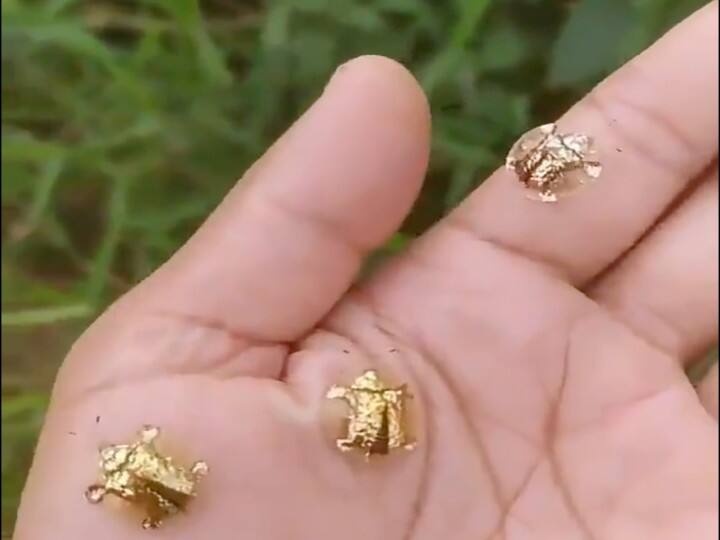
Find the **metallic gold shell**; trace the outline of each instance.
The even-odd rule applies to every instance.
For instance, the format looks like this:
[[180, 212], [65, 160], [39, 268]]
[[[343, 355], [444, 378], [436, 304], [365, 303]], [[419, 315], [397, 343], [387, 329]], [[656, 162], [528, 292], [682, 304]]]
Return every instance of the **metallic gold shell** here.
[[361, 451], [367, 460], [373, 455], [383, 455], [400, 448], [410, 450], [414, 448], [415, 443], [409, 440], [405, 430], [406, 400], [412, 397], [408, 392], [406, 385], [391, 387], [382, 381], [375, 370], [367, 370], [348, 387], [335, 385], [330, 388], [326, 395], [327, 399], [341, 399], [349, 406], [350, 410], [347, 420], [346, 436], [336, 441], [337, 447], [344, 452], [355, 450]]
[[154, 442], [160, 432], [158, 428], [145, 425], [139, 434], [140, 438], [136, 443], [106, 446], [100, 450], [100, 483], [89, 486], [85, 493], [87, 500], [92, 503], [100, 503], [106, 495], [112, 495], [122, 499], [142, 509], [146, 516], [142, 523], [143, 528], [148, 529], [160, 527], [164, 519], [185, 510], [189, 501], [196, 496], [196, 487], [198, 480], [208, 472], [207, 464], [201, 461], [197, 462], [188, 470], [174, 464], [172, 458], [161, 455], [155, 447]]
[[506, 167], [515, 173], [531, 198], [545, 202], [555, 202], [560, 197], [570, 194], [580, 187], [598, 178], [602, 171], [601, 163], [591, 158], [595, 153], [593, 141], [588, 135], [575, 133], [559, 134], [556, 124], [547, 124], [533, 129], [521, 136], [512, 146], [506, 159]]

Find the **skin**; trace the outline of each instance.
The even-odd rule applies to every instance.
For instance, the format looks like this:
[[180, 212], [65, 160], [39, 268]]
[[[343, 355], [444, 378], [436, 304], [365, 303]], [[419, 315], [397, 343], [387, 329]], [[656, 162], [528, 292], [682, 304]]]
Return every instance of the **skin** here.
[[[419, 191], [428, 160], [430, 120], [425, 98], [411, 75], [391, 59], [360, 57], [338, 70], [317, 102], [248, 172], [192, 239], [168, 262], [109, 309], [76, 343], [61, 370], [19, 513], [15, 540], [98, 538], [110, 540], [156, 538], [191, 539], [448, 540], [712, 539], [718, 535], [718, 467], [717, 370], [701, 386], [702, 400], [683, 372], [683, 364], [698, 358], [718, 337], [718, 181], [715, 164], [718, 142], [717, 3], [711, 3], [611, 77], [558, 121], [562, 129], [594, 134], [605, 169], [599, 182], [554, 205], [528, 200], [509, 171], [497, 171], [455, 211], [362, 285], [350, 287], [364, 257], [396, 230]], [[108, 503], [88, 505], [81, 494], [96, 478], [97, 449], [101, 444], [128, 442], [146, 422], [163, 427], [158, 445], [184, 464], [204, 458], [211, 468], [187, 514], [171, 519], [159, 531], [141, 531], [139, 516]], [[322, 397], [331, 384], [346, 384], [369, 366], [411, 388], [417, 449], [370, 461], [336, 451], [343, 410]]]

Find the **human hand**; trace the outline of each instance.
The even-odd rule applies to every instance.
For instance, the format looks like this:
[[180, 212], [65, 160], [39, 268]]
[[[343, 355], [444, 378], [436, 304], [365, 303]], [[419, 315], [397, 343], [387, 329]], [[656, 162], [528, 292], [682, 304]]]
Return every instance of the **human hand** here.
[[[15, 540], [96, 538], [251, 539], [263, 540], [710, 539], [718, 535], [718, 469], [717, 370], [705, 408], [681, 368], [717, 340], [718, 246], [718, 140], [717, 3], [706, 7], [612, 77], [558, 121], [562, 129], [594, 135], [605, 169], [598, 183], [555, 205], [527, 200], [508, 171], [498, 171], [451, 214], [365, 283], [347, 292], [365, 256], [392, 235], [413, 203], [428, 161], [430, 121], [425, 98], [412, 77], [394, 62], [373, 56], [354, 60], [338, 71], [319, 100], [250, 171], [191, 240], [171, 260], [114, 305], [78, 341], [62, 367], [20, 510]], [[173, 518], [155, 532], [142, 531], [136, 515], [87, 504], [82, 493], [96, 478], [99, 445], [128, 441], [146, 423], [162, 427], [162, 439], [184, 462], [205, 459], [211, 467], [186, 515]], [[365, 462], [335, 449], [339, 413], [323, 397], [329, 385], [348, 382], [369, 366], [408, 386], [414, 395], [416, 449]]]

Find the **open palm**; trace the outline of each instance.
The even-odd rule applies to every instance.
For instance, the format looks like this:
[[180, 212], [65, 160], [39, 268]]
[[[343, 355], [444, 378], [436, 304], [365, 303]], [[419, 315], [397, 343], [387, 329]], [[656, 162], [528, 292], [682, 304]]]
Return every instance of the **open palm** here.
[[[717, 337], [717, 98], [717, 5], [712, 3], [604, 83], [559, 121], [560, 129], [594, 135], [605, 168], [600, 182], [555, 205], [527, 200], [509, 172], [498, 171], [451, 214], [361, 286], [348, 290], [365, 256], [395, 231], [417, 196], [428, 160], [430, 122], [425, 98], [412, 77], [396, 63], [379, 57], [362, 57], [340, 68], [319, 100], [251, 170], [192, 239], [174, 258], [112, 307], [76, 344], [62, 369], [20, 510], [15, 540], [96, 538], [251, 539], [257, 540], [710, 539], [718, 535], [718, 407], [700, 399], [683, 372], [683, 363], [698, 357]], [[127, 441], [146, 423], [162, 426], [160, 446], [182, 462], [205, 459], [211, 468], [188, 512], [152, 532], [142, 531], [137, 514], [85, 502], [83, 492], [95, 479], [98, 446]], [[338, 452], [334, 445], [343, 411], [323, 397], [330, 384], [348, 382], [370, 366], [411, 388], [416, 449], [370, 460]]]

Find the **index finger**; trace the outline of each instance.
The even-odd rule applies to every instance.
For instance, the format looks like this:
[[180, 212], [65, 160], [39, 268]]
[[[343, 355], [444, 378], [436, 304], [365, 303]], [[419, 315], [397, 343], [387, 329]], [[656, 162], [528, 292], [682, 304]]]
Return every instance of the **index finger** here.
[[460, 253], [462, 258], [486, 255], [488, 247], [523, 255], [575, 285], [582, 285], [599, 273], [633, 245], [654, 223], [694, 177], [706, 169], [717, 153], [718, 135], [718, 35], [717, 4], [713, 2], [676, 27], [656, 44], [608, 78], [557, 122], [560, 131], [585, 133], [594, 138], [604, 172], [596, 183], [555, 204], [545, 204], [527, 199], [511, 171], [499, 170], [488, 179], [422, 241], [424, 253], [434, 253], [441, 259]]

